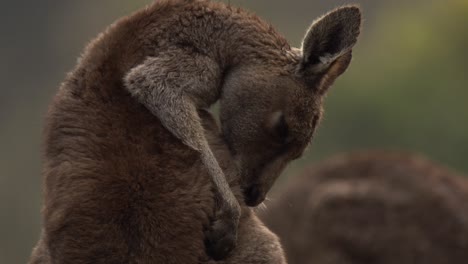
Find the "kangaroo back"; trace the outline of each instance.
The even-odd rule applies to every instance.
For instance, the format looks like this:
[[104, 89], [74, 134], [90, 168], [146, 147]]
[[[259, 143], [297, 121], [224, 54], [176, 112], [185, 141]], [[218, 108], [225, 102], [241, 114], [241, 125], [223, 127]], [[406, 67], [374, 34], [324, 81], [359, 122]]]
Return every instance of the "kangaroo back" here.
[[290, 263], [403, 263], [464, 263], [468, 258], [468, 185], [467, 180], [445, 168], [421, 157], [400, 153], [372, 152], [364, 152], [338, 156], [313, 167], [296, 179], [279, 194], [279, 199], [270, 205], [269, 210], [263, 213], [262, 218], [272, 230], [280, 236]]

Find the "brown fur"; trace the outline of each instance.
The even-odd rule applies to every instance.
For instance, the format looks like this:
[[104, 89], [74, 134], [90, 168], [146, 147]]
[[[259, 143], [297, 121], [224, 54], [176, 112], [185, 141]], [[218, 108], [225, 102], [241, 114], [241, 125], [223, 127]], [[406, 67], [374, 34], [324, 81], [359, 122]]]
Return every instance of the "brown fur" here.
[[[213, 195], [206, 172], [195, 152], [174, 139], [172, 135], [161, 128], [157, 121], [147, 122], [138, 119], [136, 125], [143, 131], [152, 128], [155, 134], [148, 134], [146, 141], [151, 137], [154, 144], [146, 147], [137, 144], [136, 139], [128, 138], [134, 145], [125, 149], [120, 146], [102, 145], [111, 149], [108, 153], [115, 162], [112, 166], [104, 168], [98, 165], [101, 161], [96, 158], [96, 164], [68, 161], [57, 171], [49, 171], [46, 181], [53, 184], [47, 185], [46, 201], [44, 211], [45, 223], [41, 238], [31, 257], [30, 264], [74, 263], [213, 263], [205, 253], [204, 237], [203, 230], [209, 227], [211, 217], [213, 213]], [[239, 245], [226, 260], [218, 263], [285, 263], [282, 249], [276, 236], [263, 226], [249, 207], [243, 206], [243, 212], [239, 229]], [[221, 138], [215, 122], [207, 113], [203, 113], [202, 118], [206, 130], [206, 136], [221, 165], [225, 171], [233, 170], [230, 153]], [[142, 160], [136, 163], [129, 159], [133, 154], [140, 158], [143, 153], [154, 153], [149, 160]], [[234, 193], [241, 199], [240, 189], [236, 178], [230, 179]], [[77, 173], [76, 167], [84, 169]]]
[[423, 263], [431, 264], [464, 263], [468, 260], [468, 181], [450, 170], [418, 156], [401, 153], [375, 152], [354, 153], [333, 158], [309, 169], [304, 175], [292, 181], [263, 214], [262, 218], [272, 230], [279, 235], [285, 248], [289, 263], [296, 264], [317, 263], [398, 264]]
[[[52, 103], [46, 121], [44, 174], [45, 178], [44, 229], [40, 244], [33, 257], [33, 263], [46, 253], [52, 263], [197, 263], [205, 258], [203, 238], [205, 234], [210, 255], [217, 259], [225, 257], [237, 242], [237, 211], [218, 216], [220, 200], [218, 194], [227, 195], [231, 193], [229, 186], [216, 185], [209, 176], [219, 163], [242, 209], [239, 232], [239, 248], [251, 248], [241, 253], [236, 248], [226, 263], [269, 263], [282, 262], [281, 252], [264, 252], [267, 247], [279, 250], [274, 238], [251, 214], [239, 193], [243, 192], [247, 204], [256, 205], [261, 202], [276, 178], [289, 161], [301, 155], [311, 138], [322, 110], [322, 96], [331, 84], [348, 66], [360, 26], [360, 10], [354, 6], [337, 9], [333, 15], [341, 18], [339, 23], [317, 23], [307, 33], [328, 32], [318, 35], [325, 39], [307, 46], [305, 51], [293, 50], [274, 29], [254, 15], [219, 3], [193, 0], [160, 1], [115, 23], [88, 46], [75, 69], [69, 74]], [[206, 107], [221, 98], [221, 121], [224, 138], [232, 155], [232, 164], [223, 159], [222, 151], [209, 148], [209, 152], [220, 152], [217, 160], [206, 162], [207, 153], [197, 150], [198, 143], [203, 142], [205, 135], [197, 130], [200, 110]], [[326, 61], [307, 60], [302, 55], [328, 57]], [[349, 31], [351, 35], [334, 34]], [[235, 205], [227, 210], [239, 210]], [[169, 115], [160, 115], [155, 109]], [[217, 89], [207, 91], [208, 86]]]

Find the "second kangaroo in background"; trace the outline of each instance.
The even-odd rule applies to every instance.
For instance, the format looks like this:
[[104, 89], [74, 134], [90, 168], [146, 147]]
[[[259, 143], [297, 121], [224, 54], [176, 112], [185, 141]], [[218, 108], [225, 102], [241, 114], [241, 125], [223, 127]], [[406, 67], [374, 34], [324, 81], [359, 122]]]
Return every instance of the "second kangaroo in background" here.
[[333, 264], [396, 264], [411, 264], [418, 263], [433, 264], [466, 263], [468, 259], [468, 179], [421, 157], [415, 155], [374, 151], [353, 153], [332, 158], [311, 168], [299, 178], [291, 179], [291, 183], [278, 194], [278, 200], [274, 200], [269, 206], [268, 210], [262, 213], [261, 218], [280, 238], [290, 264], [324, 263]]

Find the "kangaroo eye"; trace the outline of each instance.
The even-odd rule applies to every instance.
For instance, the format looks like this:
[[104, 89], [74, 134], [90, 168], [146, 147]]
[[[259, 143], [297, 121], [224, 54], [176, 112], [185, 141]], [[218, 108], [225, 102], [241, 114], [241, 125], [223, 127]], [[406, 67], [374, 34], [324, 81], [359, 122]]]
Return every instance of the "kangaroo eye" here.
[[289, 133], [289, 128], [284, 117], [284, 115], [282, 115], [280, 119], [278, 121], [275, 127], [275, 133], [278, 138], [280, 142], [284, 143], [288, 137]]
[[268, 120], [267, 125], [267, 129], [273, 140], [277, 143], [284, 144], [286, 143], [290, 133], [288, 125], [286, 121], [285, 116], [282, 111], [277, 111], [272, 114]]
[[281, 144], [285, 144], [287, 139], [289, 135], [289, 128], [285, 118], [283, 112], [279, 111], [278, 112], [274, 112], [270, 117], [267, 124], [268, 130], [272, 137], [274, 141]]

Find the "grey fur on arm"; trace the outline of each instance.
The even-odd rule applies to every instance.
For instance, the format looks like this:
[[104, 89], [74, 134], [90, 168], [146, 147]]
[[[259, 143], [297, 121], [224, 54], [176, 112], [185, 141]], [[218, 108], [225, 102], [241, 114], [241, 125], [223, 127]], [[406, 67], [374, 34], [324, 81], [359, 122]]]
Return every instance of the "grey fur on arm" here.
[[237, 229], [241, 211], [239, 203], [232, 192], [224, 174], [212, 152], [206, 139], [198, 112], [199, 109], [207, 108], [219, 98], [219, 91], [221, 71], [218, 65], [211, 59], [203, 55], [195, 54], [176, 49], [164, 53], [157, 57], [149, 57], [141, 64], [132, 69], [125, 78], [125, 85], [132, 95], [159, 119], [164, 127], [188, 146], [200, 153], [200, 157], [210, 176], [215, 188], [216, 193], [217, 207], [215, 211], [215, 219], [211, 230], [207, 234], [207, 240], [212, 241], [225, 241], [218, 244], [228, 251], [234, 247], [237, 239]]

